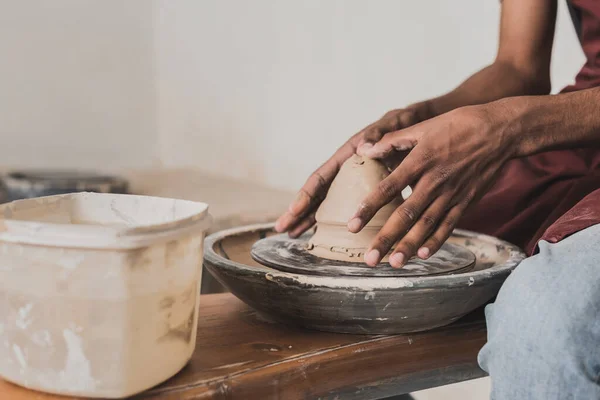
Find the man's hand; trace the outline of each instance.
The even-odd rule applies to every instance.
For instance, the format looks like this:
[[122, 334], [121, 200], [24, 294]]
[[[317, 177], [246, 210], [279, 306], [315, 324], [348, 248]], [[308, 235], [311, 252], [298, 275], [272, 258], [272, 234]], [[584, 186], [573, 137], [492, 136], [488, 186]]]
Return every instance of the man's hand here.
[[[352, 231], [358, 231], [382, 204], [392, 196], [398, 195], [405, 186], [404, 182], [416, 183], [411, 197], [393, 218], [401, 223], [400, 228], [394, 230], [391, 220], [384, 228], [384, 235], [372, 246], [380, 254], [370, 253], [369, 265], [377, 264], [384, 253], [402, 236], [392, 265], [400, 265], [421, 247], [419, 254], [425, 258], [434, 252], [450, 233], [457, 219], [472, 200], [493, 177], [507, 155], [501, 153], [505, 148], [492, 148], [500, 143], [505, 146], [502, 135], [494, 136], [503, 129], [496, 127], [480, 115], [485, 108], [458, 108], [478, 104], [488, 104], [502, 98], [530, 95], [548, 94], [550, 90], [550, 61], [556, 13], [556, 1], [540, 0], [503, 0], [502, 5], [500, 44], [495, 62], [475, 74], [454, 90], [440, 97], [404, 109], [391, 112], [350, 139], [324, 164], [311, 175], [288, 210], [276, 222], [276, 231], [289, 231], [291, 237], [296, 237], [313, 226], [315, 213], [343, 162], [355, 152], [361, 154], [368, 151], [374, 156], [395, 155], [395, 151], [416, 145], [415, 149], [382, 187], [382, 193], [373, 195], [365, 201], [369, 208], [357, 213], [357, 219], [348, 224]], [[558, 136], [522, 144], [521, 155], [537, 147], [550, 146], [565, 136]], [[438, 115], [442, 116], [404, 131], [388, 134], [413, 125]], [[563, 116], [565, 111], [550, 107], [554, 115]], [[584, 128], [574, 127], [583, 135], [589, 134]], [[589, 102], [577, 104], [579, 111], [582, 104], [597, 105]], [[380, 146], [375, 145], [386, 135]], [[403, 157], [393, 157], [397, 163]], [[597, 115], [594, 110], [587, 115]], [[526, 104], [522, 110], [529, 110]]]
[[503, 109], [496, 105], [492, 107], [484, 105], [461, 108], [409, 128], [389, 133], [373, 146], [363, 146], [364, 156], [380, 159], [385, 158], [397, 150], [412, 149], [390, 176], [383, 180], [375, 191], [369, 194], [348, 224], [348, 229], [355, 233], [360, 231], [380, 208], [398, 196], [407, 185], [412, 186], [412, 194], [392, 215], [375, 238], [365, 256], [365, 263], [375, 267], [396, 242], [395, 249], [389, 260], [393, 267], [401, 267], [415, 254], [424, 259], [435, 253], [450, 235], [456, 224], [469, 205], [482, 196], [494, 180], [503, 164], [516, 154], [515, 141], [505, 128], [507, 120], [501, 116]]
[[[318, 207], [324, 199], [333, 180], [344, 162], [360, 149], [365, 151], [373, 147], [384, 135], [413, 125], [431, 117], [430, 109], [425, 101], [406, 108], [388, 112], [378, 121], [368, 126], [348, 140], [345, 144], [336, 151], [334, 155], [312, 174], [301, 189], [287, 211], [276, 222], [275, 229], [279, 232], [289, 231], [290, 237], [297, 237], [313, 226], [315, 222], [315, 214]], [[393, 162], [394, 152], [390, 150], [387, 154], [387, 160]]]

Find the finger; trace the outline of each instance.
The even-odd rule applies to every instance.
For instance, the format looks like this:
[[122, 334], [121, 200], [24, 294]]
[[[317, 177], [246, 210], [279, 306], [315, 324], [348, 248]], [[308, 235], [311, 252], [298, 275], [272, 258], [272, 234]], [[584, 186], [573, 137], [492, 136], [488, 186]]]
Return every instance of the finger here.
[[422, 179], [417, 185], [414, 192], [406, 201], [396, 208], [374, 239], [365, 256], [365, 261], [369, 266], [376, 266], [398, 241], [402, 237], [407, 233], [435, 197], [436, 189], [423, 189], [427, 187], [432, 188], [432, 186], [428, 179]]
[[296, 225], [290, 228], [289, 236], [292, 238], [296, 238], [300, 236], [305, 232], [315, 225], [316, 221], [315, 217], [315, 213], [311, 213], [303, 219]]
[[357, 149], [357, 155], [361, 156], [365, 156], [366, 153], [373, 147], [373, 143], [371, 142], [362, 142]]
[[378, 142], [383, 136], [386, 132], [386, 130], [379, 126], [375, 126], [367, 129], [363, 133], [362, 137], [359, 142], [357, 149], [357, 155], [364, 156], [367, 151], [372, 148], [374, 143]]
[[369, 125], [361, 131], [361, 143], [373, 143], [379, 140], [388, 132], [396, 130], [398, 125], [398, 120], [396, 116], [399, 110], [394, 110], [387, 113], [381, 118], [375, 122]]
[[408, 120], [413, 113], [402, 110], [394, 110], [387, 113], [379, 120], [363, 129], [360, 133], [361, 138], [358, 144], [357, 150], [357, 154], [363, 156], [367, 150], [368, 150], [383, 137], [390, 132], [395, 131], [405, 126], [401, 121]]
[[456, 197], [454, 205], [443, 220], [441, 220], [439, 225], [435, 232], [427, 239], [417, 253], [420, 258], [425, 259], [436, 253], [450, 236], [460, 219], [466, 211], [480, 200], [494, 183], [501, 170], [498, 168], [486, 168], [485, 172], [480, 176], [478, 181], [469, 184], [468, 179], [457, 185], [463, 188]]
[[436, 253], [450, 236], [464, 212], [472, 201], [474, 195], [469, 195], [463, 199], [460, 203], [452, 207], [440, 222], [435, 231], [425, 242], [421, 248], [419, 248], [418, 253], [419, 257], [425, 259]]
[[392, 152], [405, 152], [414, 148], [421, 136], [421, 131], [413, 128], [408, 128], [388, 133], [380, 140], [364, 151], [364, 156], [371, 158], [379, 159], [389, 157]]
[[[281, 215], [276, 221], [274, 229], [280, 233], [288, 231], [292, 228], [297, 225], [303, 220], [306, 213], [315, 208], [322, 199], [316, 195], [312, 197], [308, 197], [308, 195], [301, 191], [297, 196], [295, 201], [289, 206], [288, 210]], [[299, 206], [298, 202], [303, 202]], [[314, 207], [310, 205], [315, 204]]]
[[409, 153], [409, 151], [397, 151], [399, 152], [394, 152], [389, 155], [388, 157], [379, 159], [387, 168], [391, 171], [397, 168], [406, 157]]
[[389, 261], [392, 267], [397, 268], [401, 268], [410, 258], [414, 256], [425, 241], [432, 233], [443, 218], [447, 212], [454, 193], [448, 192], [435, 199], [409, 231], [400, 240], [397, 244], [392, 255], [390, 255]]
[[391, 132], [406, 128], [418, 122], [419, 118], [415, 109], [409, 108], [404, 109], [398, 109], [390, 111], [383, 116], [379, 121], [365, 128], [363, 135], [364, 141], [373, 143], [378, 141], [385, 135]]
[[296, 221], [297, 217], [292, 215], [289, 211], [286, 211], [276, 220], [274, 228], [276, 232], [282, 233], [283, 232], [287, 231], [288, 228], [293, 225], [294, 222]]
[[[378, 184], [377, 188], [367, 195], [367, 196], [360, 204], [356, 212], [348, 223], [348, 228], [351, 232], [356, 233], [360, 231], [373, 217], [381, 208], [400, 196], [403, 189], [419, 177], [421, 167], [417, 161], [418, 157], [411, 157], [410, 155], [405, 158], [404, 162], [387, 177]], [[414, 192], [411, 196], [414, 200], [418, 200], [420, 196], [414, 196]], [[408, 203], [404, 203], [409, 205], [415, 202]]]
[[277, 221], [275, 225], [275, 230], [279, 232], [283, 232], [288, 230], [295, 225], [312, 209], [317, 207], [323, 200], [331, 183], [338, 172], [342, 163], [353, 155], [356, 149], [356, 141], [354, 138], [338, 149], [335, 154], [312, 174], [298, 193], [295, 199], [290, 205], [288, 209]]
[[412, 109], [404, 109], [403, 112], [398, 115], [398, 121], [396, 129], [402, 129], [410, 126], [416, 124], [419, 120], [416, 110]]

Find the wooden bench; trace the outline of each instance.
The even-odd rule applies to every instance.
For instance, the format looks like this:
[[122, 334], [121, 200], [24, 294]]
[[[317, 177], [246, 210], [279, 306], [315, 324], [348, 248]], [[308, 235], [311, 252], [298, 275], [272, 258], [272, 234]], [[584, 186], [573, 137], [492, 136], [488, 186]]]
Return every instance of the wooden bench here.
[[[163, 384], [136, 397], [140, 399], [172, 400], [189, 399], [228, 399], [232, 400], [305, 399], [377, 399], [480, 377], [485, 374], [476, 364], [477, 353], [486, 340], [486, 330], [482, 312], [478, 311], [449, 326], [428, 332], [393, 336], [364, 336], [327, 333], [293, 328], [263, 320], [253, 310], [229, 293], [202, 295], [196, 351], [190, 363], [177, 375]], [[28, 390], [0, 380], [0, 399], [21, 400], [57, 400], [66, 398]]]

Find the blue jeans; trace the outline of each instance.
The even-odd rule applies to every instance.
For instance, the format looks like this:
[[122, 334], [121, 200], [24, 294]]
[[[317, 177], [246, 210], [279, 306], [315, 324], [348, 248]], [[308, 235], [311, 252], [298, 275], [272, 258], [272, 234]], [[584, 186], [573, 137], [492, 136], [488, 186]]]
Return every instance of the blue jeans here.
[[600, 225], [596, 225], [577, 233], [556, 244], [541, 242], [539, 253], [523, 261], [510, 276], [502, 287], [495, 302], [485, 309], [488, 329], [488, 342], [479, 353], [479, 365], [490, 374], [492, 385], [491, 400], [583, 400], [600, 399]]

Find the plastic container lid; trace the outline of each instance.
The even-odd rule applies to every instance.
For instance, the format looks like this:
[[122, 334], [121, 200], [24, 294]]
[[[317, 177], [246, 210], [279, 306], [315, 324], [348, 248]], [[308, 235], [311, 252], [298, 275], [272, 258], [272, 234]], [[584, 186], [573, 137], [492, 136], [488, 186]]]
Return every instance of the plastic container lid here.
[[209, 228], [211, 221], [207, 204], [196, 202], [155, 197], [133, 195], [90, 193], [85, 192], [14, 201], [0, 206], [0, 241], [36, 245], [75, 248], [108, 249], [130, 249], [144, 247], [160, 242], [170, 241], [189, 235], [200, 234]]

